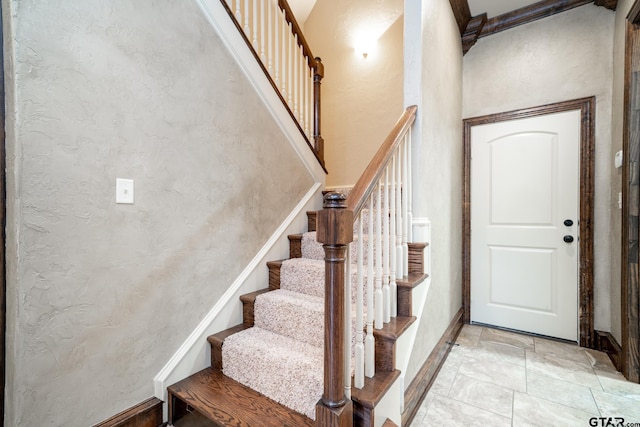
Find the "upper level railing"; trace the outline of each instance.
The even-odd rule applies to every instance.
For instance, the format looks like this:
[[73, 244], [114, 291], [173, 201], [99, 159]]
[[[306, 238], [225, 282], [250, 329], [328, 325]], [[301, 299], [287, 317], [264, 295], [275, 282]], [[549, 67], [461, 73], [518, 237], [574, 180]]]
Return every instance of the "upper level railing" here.
[[314, 57], [286, 0], [220, 0], [223, 4], [250, 48], [302, 134], [320, 162], [324, 167], [324, 141], [321, 135], [320, 91], [321, 81], [324, 75], [324, 68], [320, 58]]
[[[317, 215], [317, 241], [324, 244], [326, 269], [325, 284], [325, 342], [324, 393], [316, 413], [317, 420], [323, 413], [337, 414], [336, 408], [347, 406], [351, 391], [351, 377], [353, 373], [355, 388], [362, 388], [366, 377], [374, 377], [376, 364], [374, 328], [381, 329], [397, 315], [397, 281], [409, 275], [408, 242], [412, 242], [411, 229], [412, 218], [411, 183], [411, 127], [415, 121], [417, 108], [413, 106], [406, 109], [348, 196], [338, 193], [328, 193], [325, 197], [324, 209]], [[352, 342], [352, 332], [356, 337]]]

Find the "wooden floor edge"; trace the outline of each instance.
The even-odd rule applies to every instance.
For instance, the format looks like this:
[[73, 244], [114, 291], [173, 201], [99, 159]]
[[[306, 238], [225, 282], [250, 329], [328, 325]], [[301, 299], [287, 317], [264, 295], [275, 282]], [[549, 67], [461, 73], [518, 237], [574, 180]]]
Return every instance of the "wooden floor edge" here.
[[106, 420], [94, 425], [93, 427], [157, 427], [163, 424], [163, 402], [155, 397], [152, 397], [140, 403], [113, 416]]
[[595, 330], [596, 340], [596, 350], [602, 351], [607, 353], [613, 364], [616, 369], [620, 372], [622, 368], [621, 359], [622, 348], [613, 335], [609, 332]]
[[404, 395], [405, 403], [405, 409], [402, 415], [402, 421], [401, 425], [410, 425], [427, 393], [446, 359], [451, 349], [451, 343], [455, 342], [463, 325], [463, 309], [462, 306], [454, 316], [449, 325], [414, 379], [406, 390]]

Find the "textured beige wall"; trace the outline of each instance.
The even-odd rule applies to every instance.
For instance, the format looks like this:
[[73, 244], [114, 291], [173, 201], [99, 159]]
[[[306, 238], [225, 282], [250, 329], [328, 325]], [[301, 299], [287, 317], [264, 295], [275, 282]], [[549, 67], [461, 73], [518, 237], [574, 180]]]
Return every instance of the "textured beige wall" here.
[[[155, 375], [313, 184], [310, 176], [194, 2], [178, 0], [157, 1], [89, 0], [78, 2], [3, 2], [6, 35], [8, 211], [7, 284], [7, 381], [5, 426], [88, 426], [152, 396]], [[135, 178], [135, 205], [115, 205], [115, 177]]]
[[[617, 151], [622, 150], [623, 138], [624, 94], [625, 41], [626, 27], [626, 17], [635, 1], [631, 0], [619, 0], [616, 10], [613, 61], [613, 92], [611, 138], [611, 153], [612, 159]], [[621, 245], [622, 226], [621, 221], [621, 211], [612, 207], [609, 234], [611, 238], [610, 269], [611, 297], [611, 332], [620, 344], [621, 342]], [[611, 205], [617, 205], [618, 193], [622, 191], [622, 178], [621, 169], [611, 168]]]
[[422, 3], [422, 35], [415, 35], [422, 43], [422, 59], [417, 66], [421, 67], [422, 79], [422, 90], [418, 124], [420, 139], [414, 141], [413, 152], [414, 183], [413, 208], [414, 217], [427, 217], [431, 220], [432, 238], [430, 245], [432, 256], [431, 286], [406, 374], [405, 386], [409, 385], [443, 334], [451, 320], [461, 307], [461, 243], [462, 207], [461, 202], [462, 184], [462, 58], [459, 31], [448, 0], [430, 0]]
[[[354, 0], [347, 2], [339, 0], [322, 0], [317, 2], [305, 24], [305, 34], [314, 55], [321, 57], [325, 67], [325, 76], [322, 82], [322, 134], [325, 140], [325, 158], [328, 171], [327, 186], [341, 187], [353, 185], [362, 173], [402, 112], [403, 102], [402, 80], [403, 70], [403, 26], [402, 22], [403, 0], [384, 0], [373, 2], [369, 0]], [[354, 40], [360, 32], [369, 30], [379, 36], [376, 51], [364, 59], [354, 52]]]
[[467, 118], [596, 95], [595, 204], [594, 232], [595, 260], [595, 329], [608, 331], [611, 327], [610, 293], [612, 241], [611, 234], [611, 211], [617, 208], [617, 204], [611, 194], [611, 179], [613, 164], [611, 137], [612, 63], [613, 47], [614, 12], [590, 4], [481, 39], [464, 57], [463, 90], [463, 117]]

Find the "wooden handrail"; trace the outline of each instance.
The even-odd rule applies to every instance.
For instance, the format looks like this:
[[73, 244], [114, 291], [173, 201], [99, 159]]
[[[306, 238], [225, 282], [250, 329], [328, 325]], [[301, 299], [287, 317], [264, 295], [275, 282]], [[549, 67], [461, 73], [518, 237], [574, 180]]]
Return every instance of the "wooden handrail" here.
[[[245, 33], [249, 26], [245, 20], [245, 28], [238, 20], [229, 3], [233, 3], [237, 5], [239, 0], [220, 0], [222, 4], [245, 41], [248, 47], [270, 82], [272, 86], [322, 167], [326, 171], [324, 159], [324, 140], [321, 133], [321, 94], [321, 81], [324, 76], [324, 67], [319, 57], [314, 57], [289, 5], [286, 0], [278, 0], [277, 5], [267, 1], [273, 7], [277, 7], [281, 12], [276, 13], [288, 23], [282, 23], [285, 27], [290, 28], [292, 36], [300, 49], [305, 61], [311, 72], [312, 80], [311, 85], [312, 106], [306, 111], [302, 106], [298, 109], [297, 100], [292, 101], [291, 93], [285, 98], [284, 90], [291, 92], [290, 88], [284, 88], [284, 79], [282, 74], [280, 81], [282, 88], [278, 84], [278, 65], [274, 64], [275, 76], [271, 72], [272, 61], [267, 65], [264, 61], [264, 40], [262, 40], [263, 51], [261, 56], [250, 39], [250, 34]], [[289, 65], [285, 67], [292, 71], [295, 67]], [[252, 2], [253, 6], [264, 3]], [[264, 24], [263, 20], [262, 37], [264, 37]], [[276, 36], [276, 40], [283, 41]], [[271, 38], [269, 38], [269, 44], [271, 44]], [[248, 1], [244, 4], [249, 5]], [[281, 73], [285, 73], [283, 69]]]
[[347, 199], [347, 209], [351, 210], [356, 217], [364, 205], [382, 174], [385, 167], [391, 158], [393, 154], [416, 119], [417, 106], [409, 106], [396, 123], [392, 130], [383, 143], [364, 172], [351, 191]]
[[278, 0], [278, 6], [284, 11], [287, 22], [291, 23], [293, 32], [298, 38], [298, 43], [303, 49], [304, 54], [308, 59], [308, 64], [310, 68], [315, 69], [316, 67], [316, 57], [312, 53], [310, 48], [303, 34], [287, 1], [285, 0]]
[[324, 67], [320, 57], [315, 57], [312, 53], [308, 43], [305, 38], [289, 5], [287, 0], [278, 0], [278, 6], [282, 9], [285, 14], [285, 19], [291, 24], [293, 33], [297, 35], [298, 45], [302, 47], [303, 52], [307, 59], [309, 67], [314, 71], [314, 118], [313, 122], [314, 126], [313, 134], [314, 140], [314, 147], [324, 166], [324, 140], [321, 134], [321, 81], [324, 76]]

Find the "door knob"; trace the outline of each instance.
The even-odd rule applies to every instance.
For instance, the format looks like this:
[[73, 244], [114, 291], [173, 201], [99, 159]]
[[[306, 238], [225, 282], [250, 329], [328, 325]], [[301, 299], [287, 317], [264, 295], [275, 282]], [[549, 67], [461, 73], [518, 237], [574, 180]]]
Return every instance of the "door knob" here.
[[565, 235], [563, 238], [564, 242], [569, 243], [573, 242], [574, 240], [573, 236], [569, 235]]
[[571, 219], [567, 219], [565, 220], [564, 221], [564, 225], [568, 227], [573, 225], [573, 221]]

